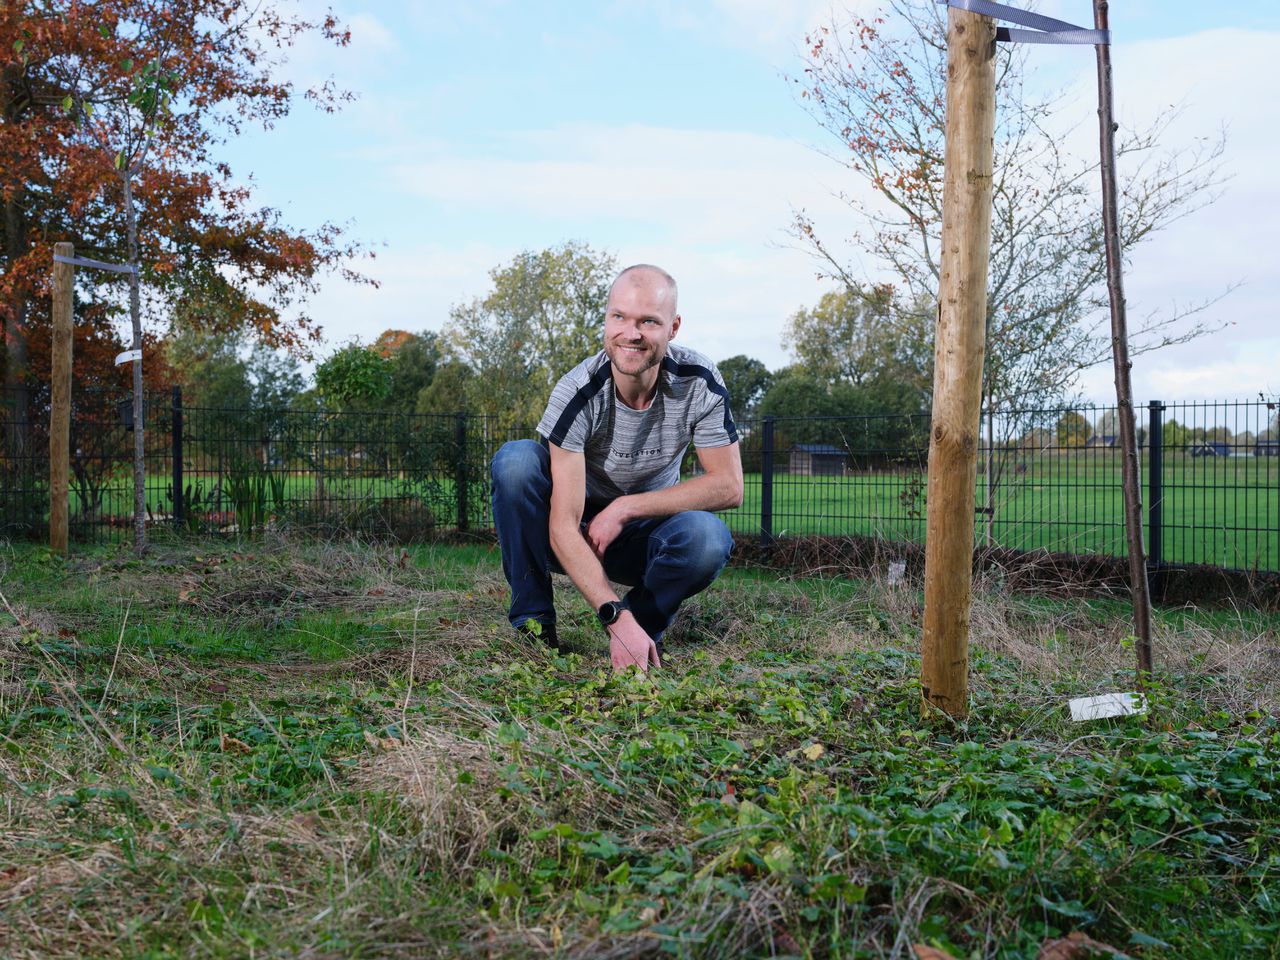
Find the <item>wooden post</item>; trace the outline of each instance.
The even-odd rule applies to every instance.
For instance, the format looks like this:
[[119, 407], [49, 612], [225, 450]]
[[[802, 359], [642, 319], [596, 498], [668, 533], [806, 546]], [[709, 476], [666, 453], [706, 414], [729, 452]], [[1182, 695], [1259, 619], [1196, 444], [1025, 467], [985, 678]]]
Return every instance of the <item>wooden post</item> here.
[[[68, 548], [69, 505], [68, 500], [69, 468], [70, 409], [73, 343], [73, 293], [74, 265], [56, 261], [53, 265], [52, 304], [53, 333], [52, 346], [51, 418], [49, 438], [50, 486], [50, 517], [49, 521], [50, 547], [53, 552], [66, 555]], [[54, 244], [54, 254], [69, 258], [74, 256], [74, 246], [66, 241]]]
[[[1131, 592], [1137, 651], [1137, 669], [1140, 680], [1152, 671], [1151, 621], [1152, 614], [1143, 540], [1141, 495], [1136, 445], [1136, 424], [1132, 397], [1125, 303], [1122, 281], [1122, 265], [1117, 216], [1117, 182], [1115, 164], [1112, 76], [1108, 44], [1096, 44], [1096, 51], [1099, 86], [1099, 112], [1104, 235], [1111, 320], [1113, 362], [1122, 453], [1122, 478]], [[1106, 0], [1094, 0], [1095, 28], [1108, 30], [1108, 5]]]
[[948, 47], [941, 268], [936, 338], [932, 425], [928, 466], [924, 616], [921, 679], [924, 702], [958, 719], [967, 716], [969, 615], [971, 592], [977, 446], [981, 405], [991, 221], [995, 107], [995, 27], [993, 19], [952, 7], [948, 9]]

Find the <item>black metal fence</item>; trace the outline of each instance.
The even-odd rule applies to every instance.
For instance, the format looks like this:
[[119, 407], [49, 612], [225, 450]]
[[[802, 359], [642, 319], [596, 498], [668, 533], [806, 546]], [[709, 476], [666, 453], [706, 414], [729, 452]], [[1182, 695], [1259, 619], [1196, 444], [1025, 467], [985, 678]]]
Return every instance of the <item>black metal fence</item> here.
[[[412, 539], [445, 531], [489, 528], [488, 461], [504, 441], [533, 434], [498, 418], [470, 414], [428, 415], [313, 409], [248, 411], [184, 407], [179, 390], [146, 398], [148, 520], [187, 531], [244, 535], [271, 525]], [[742, 506], [724, 515], [735, 533], [767, 539], [789, 536], [868, 536], [890, 541], [924, 542], [929, 417], [862, 416], [824, 419], [772, 418], [739, 422], [747, 492]], [[1280, 436], [1274, 403], [1149, 403], [1138, 431], [1148, 551], [1153, 565], [1203, 563], [1237, 570], [1280, 571]], [[975, 532], [979, 543], [1019, 549], [1120, 556], [1125, 553], [1119, 441], [1114, 409], [1009, 410], [982, 420], [977, 456]], [[84, 392], [75, 398], [71, 450], [71, 531], [78, 540], [128, 538], [132, 506], [132, 437], [119, 398]], [[40, 539], [48, 535], [48, 403], [33, 402], [21, 419], [10, 405], [0, 408], [0, 536]]]

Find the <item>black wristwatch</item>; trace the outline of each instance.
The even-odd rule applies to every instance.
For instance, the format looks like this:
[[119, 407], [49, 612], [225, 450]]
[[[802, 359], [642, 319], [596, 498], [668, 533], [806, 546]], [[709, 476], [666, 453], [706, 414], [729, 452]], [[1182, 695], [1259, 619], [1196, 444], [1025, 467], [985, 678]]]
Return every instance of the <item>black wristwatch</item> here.
[[607, 630], [607, 628], [618, 620], [626, 606], [620, 601], [608, 601], [599, 607], [597, 611], [597, 616], [603, 628]]

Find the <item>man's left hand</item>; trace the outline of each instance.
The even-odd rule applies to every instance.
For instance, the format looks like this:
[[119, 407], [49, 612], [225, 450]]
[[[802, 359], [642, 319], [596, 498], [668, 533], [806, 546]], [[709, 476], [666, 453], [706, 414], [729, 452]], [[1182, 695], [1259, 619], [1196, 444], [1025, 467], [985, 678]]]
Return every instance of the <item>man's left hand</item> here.
[[613, 501], [596, 515], [588, 524], [586, 537], [597, 557], [602, 560], [608, 547], [618, 536], [628, 520], [622, 498]]

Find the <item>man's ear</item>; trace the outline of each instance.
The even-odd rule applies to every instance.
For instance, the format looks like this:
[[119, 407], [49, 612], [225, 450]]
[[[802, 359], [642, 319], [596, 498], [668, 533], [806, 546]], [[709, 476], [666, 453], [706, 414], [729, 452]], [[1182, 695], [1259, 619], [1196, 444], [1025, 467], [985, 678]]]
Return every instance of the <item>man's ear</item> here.
[[674, 317], [671, 332], [669, 339], [674, 339], [676, 336], [681, 324], [681, 316], [678, 314]]

